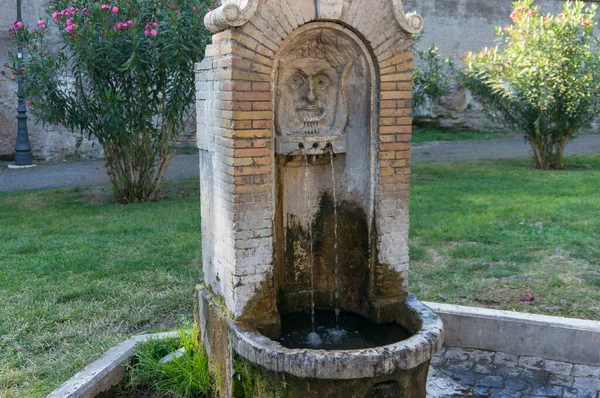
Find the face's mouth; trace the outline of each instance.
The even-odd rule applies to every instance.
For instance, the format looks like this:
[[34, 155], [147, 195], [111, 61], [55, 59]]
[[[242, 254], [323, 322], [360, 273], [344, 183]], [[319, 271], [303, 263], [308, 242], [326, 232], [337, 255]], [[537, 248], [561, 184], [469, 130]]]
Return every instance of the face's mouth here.
[[317, 106], [304, 106], [295, 108], [295, 113], [299, 120], [305, 123], [316, 123], [322, 120], [326, 116], [327, 112], [323, 107]]

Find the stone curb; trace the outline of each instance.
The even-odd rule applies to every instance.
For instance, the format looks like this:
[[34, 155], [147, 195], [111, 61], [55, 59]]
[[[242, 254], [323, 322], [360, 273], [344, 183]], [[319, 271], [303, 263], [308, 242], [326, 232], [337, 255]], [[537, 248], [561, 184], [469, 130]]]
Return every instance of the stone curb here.
[[178, 332], [172, 332], [135, 336], [124, 342], [117, 344], [109, 350], [101, 357], [89, 365], [47, 396], [47, 398], [67, 398], [94, 397], [101, 392], [105, 391], [116, 385], [122, 380], [125, 370], [121, 365], [132, 356], [135, 348], [140, 343], [153, 339], [160, 339], [177, 337], [181, 334]]
[[466, 348], [488, 351], [502, 352], [515, 355], [528, 355], [553, 360], [600, 367], [600, 322], [567, 318], [503, 311], [454, 305], [424, 302], [428, 306], [442, 318], [444, 325], [444, 346]]
[[[424, 303], [440, 316], [444, 323], [444, 345], [451, 347], [470, 348], [491, 351], [498, 351], [516, 355], [527, 355], [560, 361], [600, 367], [600, 322], [512, 312], [426, 302]], [[108, 351], [99, 359], [88, 366], [54, 391], [46, 398], [70, 398], [93, 397], [100, 392], [108, 389], [121, 381], [124, 371], [122, 364], [130, 358], [136, 345], [151, 338], [159, 339], [179, 336], [179, 331], [149, 335], [137, 336], [115, 346]]]

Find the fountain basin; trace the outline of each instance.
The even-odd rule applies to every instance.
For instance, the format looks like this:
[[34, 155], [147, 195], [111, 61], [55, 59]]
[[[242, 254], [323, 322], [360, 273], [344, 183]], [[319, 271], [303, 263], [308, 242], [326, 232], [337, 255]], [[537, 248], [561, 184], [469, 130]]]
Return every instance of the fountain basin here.
[[[218, 352], [220, 358], [217, 371], [232, 375], [234, 356], [242, 358], [263, 373], [267, 379], [276, 384], [284, 383], [288, 397], [302, 397], [313, 396], [306, 391], [314, 391], [317, 397], [424, 397], [429, 364], [432, 357], [442, 346], [442, 322], [435, 313], [410, 294], [404, 301], [397, 304], [397, 321], [413, 334], [408, 339], [381, 347], [353, 350], [320, 350], [287, 348], [280, 343], [267, 337], [248, 324], [232, 320], [223, 309], [213, 302], [210, 293], [202, 288], [198, 288], [198, 321], [203, 342], [209, 354]], [[232, 392], [232, 385], [221, 387]], [[343, 395], [344, 391], [353, 391], [352, 395]], [[231, 380], [230, 376], [223, 380]]]

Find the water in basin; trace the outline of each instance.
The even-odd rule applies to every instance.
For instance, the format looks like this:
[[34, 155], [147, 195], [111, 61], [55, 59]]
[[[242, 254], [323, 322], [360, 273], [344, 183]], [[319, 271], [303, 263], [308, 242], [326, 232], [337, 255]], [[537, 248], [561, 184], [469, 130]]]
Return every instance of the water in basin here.
[[340, 312], [338, 324], [336, 326], [336, 315], [335, 310], [315, 309], [315, 329], [313, 329], [310, 310], [295, 312], [282, 316], [282, 332], [280, 337], [277, 341], [287, 348], [302, 349], [351, 350], [379, 347], [396, 343], [412, 336], [404, 327], [396, 323], [383, 325], [377, 325], [366, 318], [350, 312]]

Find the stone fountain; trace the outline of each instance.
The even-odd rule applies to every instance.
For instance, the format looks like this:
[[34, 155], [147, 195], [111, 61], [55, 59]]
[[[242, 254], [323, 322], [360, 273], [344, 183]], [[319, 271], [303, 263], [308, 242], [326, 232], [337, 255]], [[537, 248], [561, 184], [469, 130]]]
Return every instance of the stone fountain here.
[[424, 25], [421, 16], [405, 13], [399, 0], [226, 0], [206, 16], [205, 24], [214, 34], [203, 62], [197, 66], [198, 143], [200, 150], [203, 266], [205, 283], [197, 289], [197, 322], [223, 397], [241, 396], [240, 382], [253, 391], [250, 396], [314, 397], [424, 397], [429, 362], [442, 343], [442, 325], [437, 316], [408, 292], [408, 253], [412, 67], [412, 35]]

